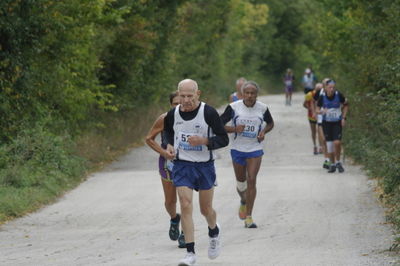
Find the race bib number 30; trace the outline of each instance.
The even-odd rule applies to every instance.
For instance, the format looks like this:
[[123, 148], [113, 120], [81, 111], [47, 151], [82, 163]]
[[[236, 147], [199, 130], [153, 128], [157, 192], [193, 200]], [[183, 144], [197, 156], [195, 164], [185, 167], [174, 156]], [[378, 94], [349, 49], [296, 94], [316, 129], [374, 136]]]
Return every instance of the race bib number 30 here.
[[180, 132], [178, 136], [179, 140], [179, 149], [181, 149], [187, 151], [202, 151], [202, 147], [201, 145], [195, 146], [190, 145], [188, 141], [189, 137], [197, 135], [197, 134], [184, 133]]
[[256, 138], [257, 136], [258, 126], [256, 125], [257, 121], [250, 119], [241, 119], [238, 121], [238, 125], [239, 124], [245, 125], [244, 131], [241, 134], [242, 137], [252, 138]]

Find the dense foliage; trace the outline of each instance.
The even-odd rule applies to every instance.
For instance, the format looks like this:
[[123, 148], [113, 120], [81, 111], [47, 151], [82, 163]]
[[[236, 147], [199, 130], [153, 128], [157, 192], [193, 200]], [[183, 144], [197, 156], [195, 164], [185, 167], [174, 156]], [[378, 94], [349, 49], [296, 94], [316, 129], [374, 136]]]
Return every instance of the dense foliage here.
[[[338, 86], [351, 100], [351, 113], [345, 141], [347, 153], [367, 167], [374, 176], [383, 177], [385, 192], [391, 195], [399, 194], [400, 123], [399, 82], [400, 57], [399, 26], [400, 1], [317, 0], [173, 0], [169, 1], [155, 0], [68, 0], [1, 0], [0, 8], [0, 193], [0, 220], [7, 216], [17, 216], [45, 202], [79, 181], [85, 169], [84, 160], [101, 161], [100, 155], [125, 146], [141, 135], [154, 118], [151, 114], [146, 121], [136, 119], [138, 112], [156, 113], [167, 107], [167, 96], [181, 79], [189, 77], [198, 81], [205, 100], [213, 104], [225, 101], [234, 88], [235, 80], [241, 76], [258, 81], [269, 92], [281, 90], [281, 77], [286, 68], [293, 68], [298, 79], [306, 65], [312, 65], [319, 78], [328, 75], [338, 80]], [[76, 157], [77, 151], [83, 158]]]

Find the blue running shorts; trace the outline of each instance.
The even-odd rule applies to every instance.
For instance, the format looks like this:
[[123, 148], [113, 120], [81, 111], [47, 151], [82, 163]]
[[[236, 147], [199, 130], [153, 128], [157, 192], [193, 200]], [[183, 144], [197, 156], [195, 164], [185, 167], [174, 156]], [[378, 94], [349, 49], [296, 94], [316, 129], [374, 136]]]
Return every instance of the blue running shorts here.
[[250, 152], [243, 152], [232, 149], [231, 152], [232, 161], [243, 166], [244, 166], [248, 163], [246, 163], [246, 159], [250, 158], [254, 158], [259, 157], [264, 155], [264, 154], [263, 150], [259, 150]]
[[216, 180], [216, 174], [214, 165], [214, 161], [204, 162], [192, 162], [175, 160], [172, 172], [172, 178], [173, 182], [176, 187], [184, 186], [197, 190], [208, 190], [212, 188], [215, 184]]

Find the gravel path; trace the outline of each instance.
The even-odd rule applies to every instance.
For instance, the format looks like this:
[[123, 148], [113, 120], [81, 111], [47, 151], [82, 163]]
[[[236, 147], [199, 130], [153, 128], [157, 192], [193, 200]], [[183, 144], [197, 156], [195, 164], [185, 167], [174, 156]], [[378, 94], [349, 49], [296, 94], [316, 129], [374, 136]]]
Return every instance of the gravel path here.
[[[205, 220], [200, 214], [196, 195], [194, 212], [196, 245], [199, 265], [381, 265], [395, 265], [396, 258], [386, 251], [392, 244], [393, 237], [391, 227], [385, 223], [384, 212], [373, 192], [374, 185], [357, 166], [345, 164], [345, 173], [328, 174], [322, 167], [323, 157], [313, 155], [309, 128], [306, 118], [306, 111], [302, 106], [303, 94], [294, 94], [293, 106], [284, 106], [284, 95], [263, 96], [258, 99], [268, 104], [275, 121], [275, 128], [267, 137], [262, 165], [258, 178], [258, 192], [253, 215], [255, 222], [259, 225], [259, 229], [245, 229], [242, 221], [237, 218], [238, 201], [228, 147], [218, 151], [219, 158], [216, 162], [218, 184], [214, 200], [219, 222], [222, 228], [223, 248], [220, 257], [212, 261], [207, 258], [207, 229]], [[164, 209], [162, 188], [156, 168], [157, 155], [145, 146], [132, 151], [99, 173], [94, 174], [78, 187], [61, 198], [55, 203], [27, 216], [8, 223], [0, 227], [0, 265], [139, 265], [176, 265], [186, 250], [177, 248], [177, 243], [168, 239], [169, 217]]]

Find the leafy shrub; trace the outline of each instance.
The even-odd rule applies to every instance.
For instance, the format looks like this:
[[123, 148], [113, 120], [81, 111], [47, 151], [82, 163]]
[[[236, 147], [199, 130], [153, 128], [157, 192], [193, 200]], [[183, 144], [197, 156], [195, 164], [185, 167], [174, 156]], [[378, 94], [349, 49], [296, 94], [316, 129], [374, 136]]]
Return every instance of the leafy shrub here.
[[57, 136], [51, 133], [41, 124], [37, 123], [35, 127], [31, 129], [26, 129], [19, 134], [13, 141], [8, 144], [0, 146], [0, 213], [4, 216], [17, 216], [21, 215], [27, 211], [48, 202], [61, 193], [77, 184], [82, 178], [85, 168], [84, 160], [74, 155], [73, 151], [74, 144], [68, 136]]

